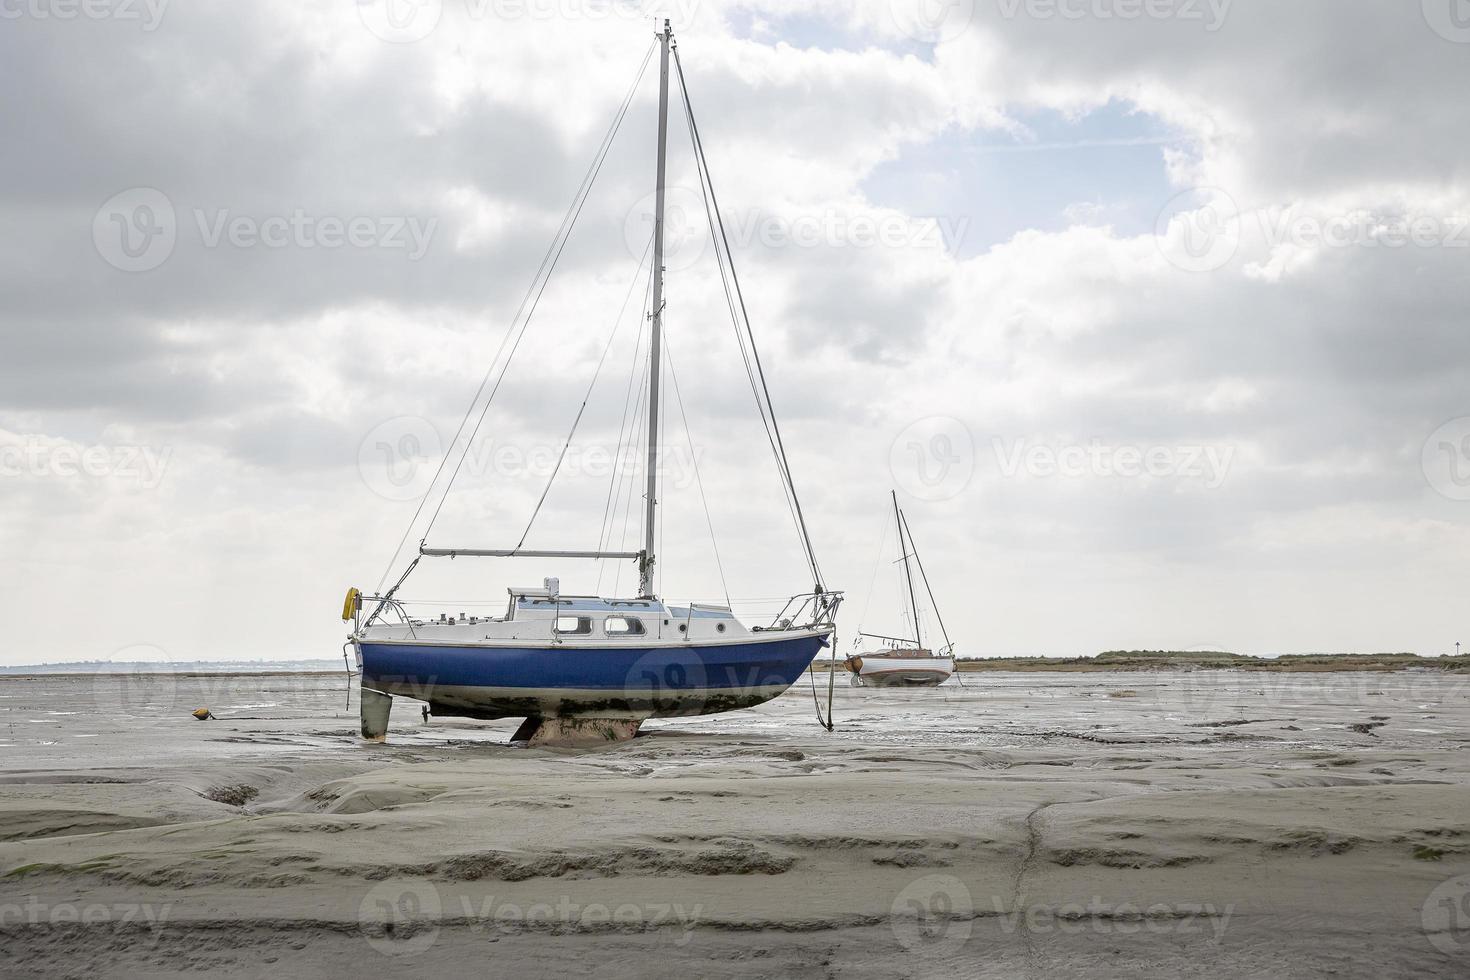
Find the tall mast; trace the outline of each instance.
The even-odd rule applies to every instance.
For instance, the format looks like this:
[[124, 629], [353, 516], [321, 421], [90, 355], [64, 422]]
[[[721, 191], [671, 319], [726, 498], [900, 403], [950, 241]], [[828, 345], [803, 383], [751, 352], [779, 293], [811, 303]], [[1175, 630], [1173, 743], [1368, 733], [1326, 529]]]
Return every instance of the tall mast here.
[[905, 523], [897, 503], [896, 492], [891, 490], [896, 524], [910, 601], [910, 608], [912, 615], [916, 646], [922, 647], [922, 642], [919, 625], [919, 614], [909, 560], [909, 548], [905, 543]]
[[653, 244], [653, 277], [652, 292], [647, 455], [646, 468], [645, 545], [640, 567], [640, 597], [653, 598], [653, 581], [657, 493], [657, 468], [658, 462], [661, 329], [663, 302], [663, 263], [666, 149], [670, 44], [673, 36], [669, 23], [665, 18], [663, 34], [657, 35], [661, 41], [658, 134]]

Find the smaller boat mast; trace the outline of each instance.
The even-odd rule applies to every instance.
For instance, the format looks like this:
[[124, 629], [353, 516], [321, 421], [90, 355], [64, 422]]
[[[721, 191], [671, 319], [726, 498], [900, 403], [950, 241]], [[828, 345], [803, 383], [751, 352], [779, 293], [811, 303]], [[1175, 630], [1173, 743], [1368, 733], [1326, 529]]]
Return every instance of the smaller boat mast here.
[[909, 559], [910, 543], [905, 543], [905, 523], [896, 498], [896, 491], [891, 490], [895, 521], [907, 585], [913, 624], [915, 647], [922, 649], [922, 640], [919, 623], [919, 612]]

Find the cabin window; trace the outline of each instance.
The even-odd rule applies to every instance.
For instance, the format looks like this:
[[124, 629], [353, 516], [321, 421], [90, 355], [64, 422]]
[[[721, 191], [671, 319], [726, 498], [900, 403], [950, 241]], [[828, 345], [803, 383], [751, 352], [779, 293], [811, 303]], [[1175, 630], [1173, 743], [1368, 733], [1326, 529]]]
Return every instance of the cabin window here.
[[590, 617], [558, 616], [555, 622], [554, 631], [559, 634], [591, 634], [591, 622]]
[[642, 619], [620, 616], [610, 616], [605, 620], [604, 629], [607, 636], [621, 636], [644, 635], [646, 631]]

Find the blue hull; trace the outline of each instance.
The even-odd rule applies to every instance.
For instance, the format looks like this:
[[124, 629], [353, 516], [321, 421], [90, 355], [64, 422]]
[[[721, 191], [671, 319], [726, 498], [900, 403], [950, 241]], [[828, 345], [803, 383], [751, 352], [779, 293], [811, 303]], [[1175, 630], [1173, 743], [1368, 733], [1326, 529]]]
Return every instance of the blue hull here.
[[827, 634], [805, 634], [794, 637], [738, 643], [646, 646], [613, 645], [598, 647], [500, 647], [361, 642], [362, 684], [366, 688], [427, 701], [436, 714], [489, 718], [522, 717], [566, 717], [641, 718], [707, 714], [749, 707], [779, 695], [797, 680], [828, 641]]

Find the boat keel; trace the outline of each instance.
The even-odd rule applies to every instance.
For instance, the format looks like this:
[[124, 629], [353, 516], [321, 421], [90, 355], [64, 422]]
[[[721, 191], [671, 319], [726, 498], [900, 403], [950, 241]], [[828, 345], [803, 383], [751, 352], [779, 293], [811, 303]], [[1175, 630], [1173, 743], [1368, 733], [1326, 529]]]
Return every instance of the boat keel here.
[[642, 719], [632, 718], [565, 717], [527, 717], [510, 738], [513, 743], [524, 742], [527, 747], [586, 747], [630, 740], [637, 735]]
[[385, 741], [393, 699], [390, 695], [364, 687], [360, 687], [360, 698], [361, 735], [364, 739], [380, 742]]

